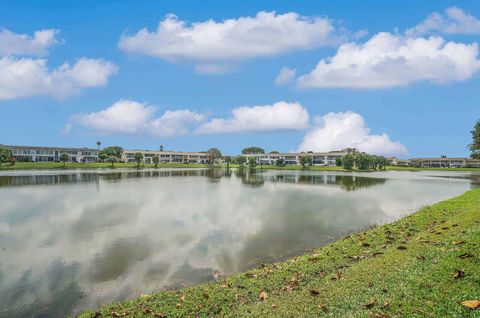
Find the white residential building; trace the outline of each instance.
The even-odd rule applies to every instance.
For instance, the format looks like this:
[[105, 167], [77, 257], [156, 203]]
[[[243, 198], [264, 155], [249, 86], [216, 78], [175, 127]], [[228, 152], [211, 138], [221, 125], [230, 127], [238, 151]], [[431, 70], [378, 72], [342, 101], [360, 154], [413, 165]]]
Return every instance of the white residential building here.
[[310, 156], [312, 159], [312, 164], [320, 166], [336, 166], [336, 160], [347, 154], [353, 153], [356, 149], [346, 149], [341, 151], [319, 152], [312, 152], [290, 153], [280, 153], [258, 154], [244, 154], [243, 156], [247, 158], [247, 162], [250, 157], [255, 158], [256, 164], [271, 165], [275, 165], [279, 159], [283, 159], [285, 165], [300, 165], [300, 158], [303, 156]]
[[161, 163], [210, 163], [210, 156], [208, 153], [192, 152], [161, 151], [141, 150], [125, 150], [122, 155], [121, 161], [126, 162], [135, 162], [134, 157], [136, 153], [141, 153], [143, 156], [143, 162], [148, 164], [153, 163], [153, 157], [158, 155], [160, 164]]
[[69, 155], [69, 161], [74, 162], [85, 163], [96, 162], [98, 158], [98, 150], [89, 148], [75, 148], [53, 147], [27, 146], [5, 145], [0, 144], [0, 148], [2, 148], [10, 150], [14, 159], [19, 162], [58, 162], [61, 154], [65, 153]]

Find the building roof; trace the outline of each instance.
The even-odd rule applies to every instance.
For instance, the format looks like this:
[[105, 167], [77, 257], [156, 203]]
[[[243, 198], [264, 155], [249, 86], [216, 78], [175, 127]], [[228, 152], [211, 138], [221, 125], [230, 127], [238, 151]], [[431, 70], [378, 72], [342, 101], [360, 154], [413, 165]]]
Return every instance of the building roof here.
[[308, 156], [333, 156], [337, 155], [342, 156], [346, 154], [348, 152], [344, 151], [331, 151], [329, 152], [310, 152], [290, 153], [281, 153], [253, 154], [241, 154], [244, 156], [268, 156], [272, 157], [281, 156]]
[[169, 151], [149, 150], [124, 150], [124, 153], [145, 153], [164, 154], [169, 154], [188, 155], [206, 155], [208, 156], [209, 154], [205, 152], [187, 152], [173, 151]]
[[50, 150], [71, 151], [99, 151], [97, 150], [99, 149], [83, 147], [85, 148], [64, 147], [58, 147], [38, 146], [28, 146], [10, 145], [6, 145], [0, 144], [0, 148], [4, 148], [12, 150], [15, 149], [24, 149], [45, 150]]
[[456, 160], [454, 161], [468, 160], [468, 158], [456, 157], [458, 158], [413, 158], [409, 160], [420, 161], [434, 161], [432, 160], [439, 161], [449, 161]]

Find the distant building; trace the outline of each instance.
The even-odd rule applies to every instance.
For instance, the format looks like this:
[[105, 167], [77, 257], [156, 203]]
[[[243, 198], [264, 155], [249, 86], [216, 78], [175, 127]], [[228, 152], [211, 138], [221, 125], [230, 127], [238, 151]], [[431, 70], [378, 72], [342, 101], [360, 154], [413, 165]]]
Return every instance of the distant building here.
[[480, 160], [465, 158], [448, 158], [442, 157], [440, 158], [416, 158], [410, 159], [410, 166], [425, 168], [433, 167], [440, 168], [452, 168], [475, 167], [480, 167]]
[[4, 148], [10, 150], [14, 159], [19, 162], [58, 162], [61, 154], [65, 153], [69, 155], [69, 161], [72, 162], [86, 163], [97, 162], [99, 150], [90, 148], [75, 148], [53, 147], [29, 146], [4, 145], [0, 144], [0, 148]]
[[135, 162], [134, 157], [136, 153], [141, 153], [143, 156], [143, 162], [148, 164], [153, 163], [153, 157], [157, 155], [159, 156], [159, 162], [162, 163], [210, 163], [210, 156], [208, 153], [194, 152], [185, 152], [163, 151], [139, 150], [124, 150], [121, 159], [124, 162]]
[[256, 164], [271, 165], [275, 165], [279, 159], [283, 159], [285, 165], [300, 165], [300, 158], [303, 156], [308, 156], [312, 157], [312, 164], [320, 166], [336, 166], [336, 160], [347, 154], [355, 152], [355, 149], [346, 149], [341, 151], [321, 152], [312, 152], [290, 153], [282, 153], [260, 154], [244, 154], [243, 156], [247, 158], [247, 160], [252, 157], [255, 158]]

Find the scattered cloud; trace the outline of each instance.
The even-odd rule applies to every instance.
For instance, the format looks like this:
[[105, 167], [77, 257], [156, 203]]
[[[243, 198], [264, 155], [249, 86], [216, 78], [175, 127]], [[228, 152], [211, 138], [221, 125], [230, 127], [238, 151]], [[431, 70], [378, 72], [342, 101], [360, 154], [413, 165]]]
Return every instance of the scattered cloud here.
[[155, 117], [156, 109], [149, 105], [131, 100], [120, 100], [104, 110], [87, 114], [81, 114], [72, 116], [70, 123], [67, 123], [68, 133], [72, 127], [72, 123], [80, 125], [99, 133], [104, 134], [149, 135], [159, 137], [168, 137], [187, 134], [191, 129], [191, 126], [199, 123], [205, 120], [205, 116], [196, 112], [185, 110], [166, 111], [161, 117]]
[[280, 101], [271, 105], [253, 106], [245, 106], [232, 109], [232, 115], [229, 119], [213, 118], [199, 127], [196, 132], [200, 134], [225, 133], [254, 132], [276, 131], [285, 130], [302, 130], [308, 128], [309, 122], [309, 115], [307, 110], [299, 103], [291, 103]]
[[62, 130], [62, 134], [69, 134], [76, 124], [101, 134], [116, 134], [137, 135], [161, 137], [170, 137], [191, 134], [237, 133], [250, 132], [259, 132], [289, 130], [303, 130], [309, 127], [309, 117], [308, 111], [298, 103], [277, 102], [271, 105], [238, 107], [232, 110], [232, 115], [229, 119], [215, 118], [208, 120], [207, 115], [187, 109], [173, 110], [167, 110], [160, 117], [156, 116], [157, 111], [155, 107], [135, 101], [122, 99], [105, 109], [97, 112], [73, 115]]
[[423, 21], [405, 32], [407, 36], [417, 36], [436, 33], [453, 34], [457, 34], [476, 35], [480, 34], [480, 20], [457, 7], [451, 7], [447, 9], [443, 15], [437, 12], [431, 14]]
[[274, 81], [274, 84], [278, 86], [284, 85], [292, 81], [295, 77], [296, 71], [295, 69], [291, 69], [287, 67], [283, 67], [280, 71], [278, 75], [276, 77]]
[[99, 59], [80, 58], [72, 65], [67, 62], [51, 71], [47, 68], [47, 60], [43, 59], [21, 58], [7, 56], [0, 59], [0, 100], [5, 100], [32, 96], [45, 95], [52, 96], [59, 99], [79, 93], [81, 89], [104, 86], [108, 83], [108, 78], [117, 72], [118, 68], [114, 63]]
[[437, 83], [443, 83], [466, 80], [479, 70], [480, 64], [478, 57], [478, 43], [467, 44], [452, 42], [446, 42], [442, 37], [414, 38], [383, 32], [375, 35], [363, 44], [349, 43], [341, 44], [335, 56], [321, 60], [311, 72], [298, 78], [298, 86], [304, 88], [354, 88], [363, 89], [386, 88], [402, 86], [419, 81], [427, 81]]
[[60, 31], [53, 29], [45, 29], [34, 32], [33, 37], [26, 34], [18, 34], [5, 29], [0, 29], [0, 56], [43, 56], [47, 54], [50, 47], [60, 42], [56, 37]]
[[194, 63], [196, 71], [219, 74], [218, 70], [227, 71], [231, 63], [252, 58], [278, 55], [298, 50], [330, 45], [338, 43], [338, 39], [332, 23], [329, 19], [321, 17], [305, 17], [293, 12], [282, 14], [260, 11], [253, 17], [240, 17], [236, 19], [227, 19], [221, 22], [210, 20], [202, 22], [188, 23], [179, 19], [173, 14], [167, 15], [159, 24], [156, 30], [151, 32], [145, 28], [132, 35], [124, 34], [119, 41], [119, 47], [127, 53], [151, 56], [163, 59], [172, 62], [185, 62]]
[[392, 141], [388, 135], [384, 133], [380, 135], [371, 134], [370, 130], [366, 125], [364, 118], [360, 114], [353, 112], [340, 112], [338, 113], [329, 113], [323, 116], [317, 116], [315, 119], [315, 124], [313, 128], [306, 133], [302, 142], [298, 148], [299, 151], [329, 151], [343, 149], [349, 147], [353, 147], [370, 154], [384, 155], [387, 156], [393, 155], [400, 156], [407, 154], [407, 149], [400, 142]]

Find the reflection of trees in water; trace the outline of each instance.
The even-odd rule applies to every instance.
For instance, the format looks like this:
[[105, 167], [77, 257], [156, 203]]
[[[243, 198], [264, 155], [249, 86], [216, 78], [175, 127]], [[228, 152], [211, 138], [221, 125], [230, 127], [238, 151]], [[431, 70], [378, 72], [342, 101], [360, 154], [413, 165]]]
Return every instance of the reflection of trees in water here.
[[240, 168], [235, 171], [235, 176], [241, 180], [242, 184], [247, 185], [253, 187], [259, 187], [263, 186], [265, 182], [265, 178], [262, 176], [261, 172], [256, 170], [257, 169], [245, 168]]
[[256, 187], [264, 185], [265, 181], [272, 182], [299, 184], [314, 185], [338, 185], [343, 189], [347, 191], [351, 191], [370, 186], [382, 184], [386, 182], [386, 178], [375, 178], [344, 175], [316, 175], [286, 174], [281, 174], [267, 175], [263, 174], [261, 170], [250, 169], [238, 169], [235, 174], [242, 182], [244, 184]]
[[210, 182], [218, 182], [223, 178], [230, 178], [233, 176], [241, 180], [242, 184], [253, 187], [261, 187], [267, 182], [273, 182], [299, 184], [324, 185], [338, 185], [343, 189], [347, 191], [351, 191], [366, 187], [385, 183], [387, 179], [381, 178], [375, 178], [356, 176], [328, 174], [307, 174], [305, 175], [296, 173], [276, 174], [271, 175], [265, 174], [265, 171], [246, 167], [248, 168], [230, 169], [217, 168], [197, 170], [193, 169], [159, 170], [147, 170], [108, 172], [66, 172], [62, 174], [44, 175], [6, 176], [0, 176], [0, 187], [5, 186], [38, 185], [48, 185], [89, 182], [97, 182], [101, 180], [111, 182], [115, 182], [122, 179], [135, 178], [178, 177], [207, 177]]

